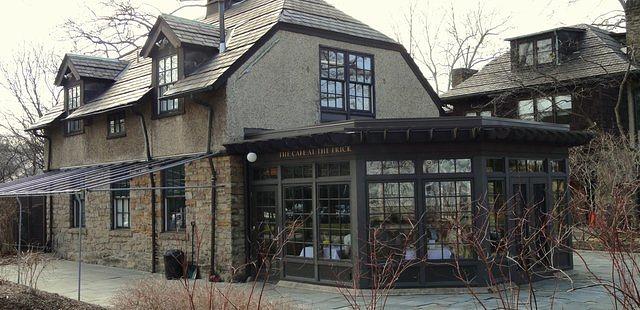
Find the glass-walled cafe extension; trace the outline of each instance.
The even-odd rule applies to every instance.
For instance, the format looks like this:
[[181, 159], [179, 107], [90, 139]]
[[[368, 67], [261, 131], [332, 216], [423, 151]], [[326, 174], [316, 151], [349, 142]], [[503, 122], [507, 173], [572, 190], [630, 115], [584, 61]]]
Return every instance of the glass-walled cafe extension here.
[[[239, 154], [256, 153], [258, 160], [249, 164], [249, 230], [252, 260], [275, 254], [275, 272], [270, 276], [285, 280], [330, 284], [353, 284], [365, 288], [371, 285], [367, 274], [372, 260], [386, 262], [384, 255], [402, 255], [401, 261], [414, 262], [399, 278], [397, 287], [462, 286], [458, 276], [462, 270], [475, 285], [488, 285], [487, 269], [477, 255], [477, 248], [461, 236], [478, 229], [484, 222], [489, 225], [483, 245], [489, 253], [497, 251], [490, 239], [506, 235], [511, 228], [510, 213], [492, 206], [502, 204], [513, 210], [526, 205], [535, 205], [537, 219], [530, 222], [529, 230], [556, 206], [566, 205], [568, 176], [567, 152], [569, 147], [586, 143], [591, 138], [588, 134], [570, 131], [563, 126], [493, 118], [474, 117], [394, 120], [357, 120], [286, 131], [267, 131], [248, 134], [244, 141], [226, 146], [229, 151]], [[553, 254], [553, 266], [564, 269], [572, 268], [572, 253], [558, 251]], [[517, 269], [508, 272], [518, 281]], [[517, 195], [520, 199], [505, 199]]]

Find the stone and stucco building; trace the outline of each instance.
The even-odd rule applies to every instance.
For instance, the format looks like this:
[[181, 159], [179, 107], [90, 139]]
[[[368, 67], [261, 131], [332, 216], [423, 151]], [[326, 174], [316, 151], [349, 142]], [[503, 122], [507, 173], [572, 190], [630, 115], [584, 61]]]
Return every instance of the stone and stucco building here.
[[[568, 126], [482, 117], [441, 118], [441, 102], [402, 45], [320, 0], [211, 0], [204, 19], [192, 20], [161, 14], [142, 49], [120, 60], [67, 54], [62, 63], [55, 83], [65, 89], [65, 103], [28, 128], [47, 138], [47, 173], [0, 185], [0, 196], [45, 196], [47, 245], [62, 257], [94, 263], [152, 271], [161, 271], [163, 252], [179, 248], [204, 274], [218, 274], [227, 280], [269, 275], [284, 280], [361, 287], [373, 287], [376, 255], [381, 255], [384, 266], [411, 265], [398, 276], [398, 287], [461, 286], [463, 276], [474, 285], [495, 285], [490, 281], [529, 281], [521, 267], [503, 254], [523, 251], [523, 240], [533, 240], [521, 261], [548, 265], [540, 274], [574, 266], [566, 239], [554, 244], [531, 232], [544, 230], [547, 213], [561, 214], [555, 221], [567, 224], [568, 147], [587, 143], [591, 135], [570, 131]], [[518, 232], [514, 223], [521, 214], [532, 214], [526, 232]], [[501, 265], [494, 270], [477, 258], [480, 251], [485, 251]], [[469, 236], [485, 236], [473, 243]]]
[[[328, 114], [331, 119], [368, 118], [432, 117], [439, 115], [438, 98], [401, 45], [321, 1], [285, 0], [247, 0], [243, 1], [226, 1], [226, 47], [221, 49], [218, 4], [213, 1], [207, 9], [207, 17], [197, 21], [166, 15], [159, 16], [144, 48], [121, 59], [111, 59], [69, 54], [63, 60], [56, 83], [65, 89], [65, 104], [56, 108], [28, 129], [40, 132], [48, 137], [47, 169], [52, 171], [126, 162], [151, 160], [211, 153], [216, 174], [215, 248], [216, 268], [228, 278], [232, 268], [245, 264], [245, 176], [243, 156], [225, 154], [224, 144], [243, 139], [246, 129], [285, 129], [320, 124]], [[190, 252], [192, 235], [188, 224], [177, 232], [167, 230], [164, 214], [164, 190], [131, 190], [128, 194], [128, 219], [121, 229], [116, 226], [112, 192], [89, 192], [85, 198], [85, 229], [73, 224], [73, 199], [66, 195], [50, 195], [47, 209], [48, 243], [62, 258], [77, 258], [77, 240], [80, 230], [85, 241], [83, 258], [86, 262], [146, 270], [161, 270], [163, 251], [178, 248]], [[321, 105], [320, 72], [320, 52], [324, 47], [339, 51], [353, 51], [354, 55], [366, 55], [374, 79], [369, 95], [370, 107], [359, 116], [348, 115], [346, 101], [341, 108], [326, 109]], [[199, 264], [207, 270], [211, 261], [211, 188], [185, 189], [186, 223], [195, 222], [199, 237]], [[173, 103], [172, 99], [158, 99], [159, 61], [175, 55], [169, 93], [173, 93], [178, 105], [166, 113], [158, 110], [163, 101]], [[209, 185], [213, 176], [207, 158], [184, 164], [184, 184], [197, 186]], [[161, 187], [163, 175], [158, 172], [153, 181], [146, 175], [134, 177], [129, 184], [131, 188]], [[152, 224], [152, 192], [155, 192], [155, 230]], [[152, 239], [155, 233], [157, 248], [153, 250]], [[74, 86], [80, 86], [78, 94], [73, 93]]]

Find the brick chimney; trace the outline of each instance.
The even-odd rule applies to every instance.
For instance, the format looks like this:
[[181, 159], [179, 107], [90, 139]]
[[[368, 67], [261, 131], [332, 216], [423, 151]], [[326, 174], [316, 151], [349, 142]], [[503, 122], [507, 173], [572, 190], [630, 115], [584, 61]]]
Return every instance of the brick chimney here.
[[477, 70], [465, 68], [457, 68], [451, 70], [450, 76], [451, 88], [454, 88], [478, 72]]
[[626, 29], [626, 37], [629, 55], [632, 55], [633, 59], [636, 61], [640, 60], [640, 0], [627, 0], [625, 9]]

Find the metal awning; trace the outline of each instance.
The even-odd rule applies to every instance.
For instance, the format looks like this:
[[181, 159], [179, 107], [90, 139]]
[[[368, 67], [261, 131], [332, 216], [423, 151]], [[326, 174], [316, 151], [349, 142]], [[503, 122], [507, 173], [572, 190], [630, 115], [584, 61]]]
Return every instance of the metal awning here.
[[[38, 175], [21, 179], [0, 185], [0, 197], [41, 196], [56, 194], [69, 194], [84, 191], [99, 190], [113, 183], [128, 180], [135, 177], [145, 175], [213, 156], [216, 154], [201, 154], [195, 155], [162, 159], [157, 159], [150, 161], [143, 161], [107, 164], [51, 171]], [[212, 186], [210, 184], [201, 186]]]

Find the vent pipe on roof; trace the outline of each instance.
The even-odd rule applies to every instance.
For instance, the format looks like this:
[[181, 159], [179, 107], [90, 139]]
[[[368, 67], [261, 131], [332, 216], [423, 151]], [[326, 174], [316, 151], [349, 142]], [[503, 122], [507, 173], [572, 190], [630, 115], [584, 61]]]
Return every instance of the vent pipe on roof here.
[[218, 1], [219, 9], [219, 21], [220, 37], [219, 52], [222, 53], [226, 51], [226, 36], [225, 19], [224, 14], [225, 16], [226, 5], [227, 5], [225, 0], [220, 0]]

